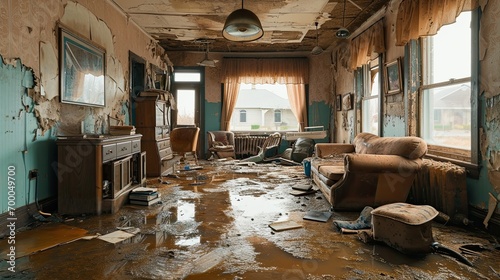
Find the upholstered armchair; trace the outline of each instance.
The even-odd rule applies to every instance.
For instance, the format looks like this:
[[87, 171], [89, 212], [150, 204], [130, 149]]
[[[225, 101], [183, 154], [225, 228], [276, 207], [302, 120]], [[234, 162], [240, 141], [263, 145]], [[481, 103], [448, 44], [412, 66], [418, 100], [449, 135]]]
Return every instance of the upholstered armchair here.
[[207, 131], [208, 150], [210, 153], [212, 158], [219, 158], [217, 159], [226, 158], [236, 158], [235, 153], [235, 148], [234, 133], [230, 131]]
[[170, 141], [172, 152], [182, 156], [182, 161], [184, 161], [187, 154], [191, 154], [194, 158], [197, 165], [198, 163], [197, 155], [196, 153], [199, 134], [200, 128], [198, 127], [178, 127], [173, 129], [170, 133]]
[[339, 210], [360, 211], [366, 206], [376, 207], [394, 202], [405, 202], [416, 174], [422, 167], [422, 157], [427, 153], [427, 144], [423, 139], [416, 137], [381, 137], [368, 133], [360, 133], [355, 138], [352, 144], [334, 143], [319, 143], [315, 145], [315, 156], [311, 162], [311, 171], [314, 182], [332, 205], [332, 209]]

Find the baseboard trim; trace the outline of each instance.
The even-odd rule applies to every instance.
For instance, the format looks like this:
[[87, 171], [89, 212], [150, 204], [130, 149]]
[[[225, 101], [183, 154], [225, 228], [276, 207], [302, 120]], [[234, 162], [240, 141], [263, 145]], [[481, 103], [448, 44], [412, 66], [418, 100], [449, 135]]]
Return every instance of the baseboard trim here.
[[[10, 216], [8, 212], [0, 214], [0, 238], [3, 238], [9, 235], [10, 230], [7, 226], [12, 222], [15, 222], [15, 227], [16, 231], [31, 224], [37, 220], [32, 216], [36, 213], [39, 213], [35, 203], [30, 204], [15, 209], [15, 216], [16, 220], [8, 220], [8, 218], [12, 218], [14, 216]], [[41, 211], [49, 213], [53, 213], [57, 208], [57, 197], [53, 196], [55, 197], [50, 197], [43, 200], [39, 201], [40, 208]]]
[[500, 236], [500, 215], [497, 213], [493, 213], [493, 214], [488, 223], [488, 228], [484, 228], [483, 222], [485, 218], [487, 215], [487, 210], [483, 209], [473, 206], [469, 205], [469, 218], [472, 220], [477, 221], [479, 227], [485, 229], [487, 232], [497, 236]]

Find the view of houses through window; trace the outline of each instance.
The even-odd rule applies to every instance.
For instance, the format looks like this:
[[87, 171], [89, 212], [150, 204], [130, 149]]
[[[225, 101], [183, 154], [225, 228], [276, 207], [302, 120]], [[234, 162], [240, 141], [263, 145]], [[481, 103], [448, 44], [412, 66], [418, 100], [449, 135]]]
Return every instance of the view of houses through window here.
[[241, 84], [235, 108], [232, 115], [230, 127], [231, 131], [297, 131], [299, 127], [297, 120], [291, 109], [287, 94], [286, 85], [280, 84]]
[[461, 12], [455, 23], [441, 27], [437, 35], [423, 39], [422, 49], [423, 65], [422, 108], [422, 136], [429, 144], [471, 150], [471, 144], [471, 27], [471, 12]]

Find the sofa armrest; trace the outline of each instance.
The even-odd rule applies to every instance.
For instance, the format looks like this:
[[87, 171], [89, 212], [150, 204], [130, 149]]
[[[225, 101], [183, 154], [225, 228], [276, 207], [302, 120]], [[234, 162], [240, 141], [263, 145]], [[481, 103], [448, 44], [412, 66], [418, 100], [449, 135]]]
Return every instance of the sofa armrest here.
[[354, 152], [355, 148], [354, 145], [350, 144], [336, 143], [317, 143], [315, 146], [315, 155], [318, 157], [323, 158], [332, 157], [346, 153], [350, 153]]
[[345, 168], [346, 172], [359, 173], [399, 173], [402, 175], [415, 173], [416, 171], [420, 170], [422, 163], [421, 159], [410, 160], [401, 156], [393, 155], [357, 154], [346, 154], [344, 159], [345, 161]]

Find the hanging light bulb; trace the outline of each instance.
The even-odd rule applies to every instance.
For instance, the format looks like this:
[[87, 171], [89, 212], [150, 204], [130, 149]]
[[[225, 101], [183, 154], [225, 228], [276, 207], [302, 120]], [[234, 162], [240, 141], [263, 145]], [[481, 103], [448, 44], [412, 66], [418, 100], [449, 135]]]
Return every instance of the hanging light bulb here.
[[243, 8], [243, 0], [242, 1], [242, 8], [234, 11], [227, 17], [222, 33], [223, 37], [230, 41], [247, 42], [256, 40], [262, 37], [264, 33], [261, 23], [259, 19], [254, 13], [249, 10]]
[[210, 60], [208, 56], [209, 50], [209, 43], [207, 43], [206, 49], [205, 56], [204, 60], [196, 64], [200, 66], [211, 67], [215, 67], [215, 62], [216, 64], [217, 60]]
[[318, 55], [322, 53], [323, 51], [323, 49], [319, 46], [318, 39], [319, 35], [318, 37], [318, 22], [315, 22], [316, 30], [316, 46], [312, 49], [311, 54], [314, 55]]
[[343, 39], [349, 37], [350, 33], [348, 29], [344, 27], [345, 25], [345, 14], [346, 0], [344, 0], [343, 15], [343, 21], [341, 29], [340, 27], [336, 32], [336, 37], [339, 38]]

